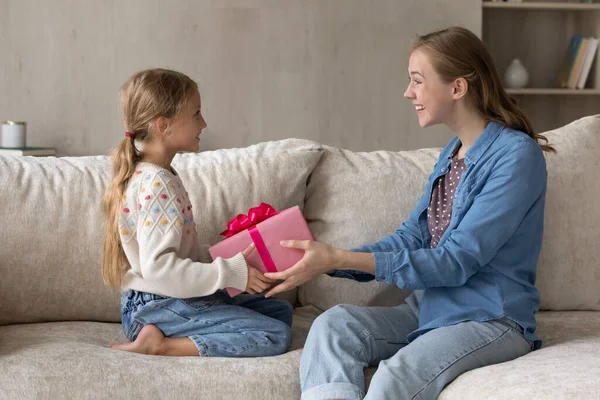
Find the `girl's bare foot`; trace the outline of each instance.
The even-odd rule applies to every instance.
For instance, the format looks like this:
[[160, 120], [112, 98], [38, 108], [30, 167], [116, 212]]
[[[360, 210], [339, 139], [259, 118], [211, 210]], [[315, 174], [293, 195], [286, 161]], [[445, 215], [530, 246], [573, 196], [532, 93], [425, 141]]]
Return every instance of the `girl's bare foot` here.
[[114, 343], [110, 345], [110, 348], [118, 350], [128, 351], [138, 353], [156, 355], [161, 354], [161, 344], [165, 338], [162, 332], [158, 328], [153, 325], [145, 325], [141, 330], [134, 342], [119, 344]]
[[154, 355], [175, 356], [199, 356], [198, 349], [192, 340], [186, 337], [178, 338], [166, 338], [160, 330], [155, 325], [145, 325], [141, 330], [134, 342], [122, 344], [111, 344], [110, 348], [118, 350], [128, 351], [137, 353]]

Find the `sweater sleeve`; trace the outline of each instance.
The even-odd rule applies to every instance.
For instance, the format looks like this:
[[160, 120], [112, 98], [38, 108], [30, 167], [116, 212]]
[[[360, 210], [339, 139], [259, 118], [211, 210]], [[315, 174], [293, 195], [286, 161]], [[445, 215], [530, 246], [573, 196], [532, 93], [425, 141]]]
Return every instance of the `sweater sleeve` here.
[[206, 296], [226, 287], [230, 287], [245, 290], [247, 282], [247, 264], [241, 252], [230, 259], [217, 258], [213, 263], [201, 263], [179, 255], [183, 237], [188, 229], [185, 225], [186, 218], [177, 205], [177, 197], [175, 177], [169, 174], [154, 173], [148, 181], [144, 191], [139, 193], [138, 202], [139, 223], [136, 235], [139, 247], [140, 270], [144, 280], [162, 294], [170, 297], [183, 298]]

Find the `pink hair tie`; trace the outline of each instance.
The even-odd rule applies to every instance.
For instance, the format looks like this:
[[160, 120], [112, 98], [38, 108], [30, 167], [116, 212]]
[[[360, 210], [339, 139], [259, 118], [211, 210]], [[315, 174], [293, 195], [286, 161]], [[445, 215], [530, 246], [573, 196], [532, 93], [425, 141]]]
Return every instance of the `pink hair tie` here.
[[126, 134], [125, 135], [126, 137], [134, 139], [135, 137], [135, 133], [128, 131], [124, 133]]

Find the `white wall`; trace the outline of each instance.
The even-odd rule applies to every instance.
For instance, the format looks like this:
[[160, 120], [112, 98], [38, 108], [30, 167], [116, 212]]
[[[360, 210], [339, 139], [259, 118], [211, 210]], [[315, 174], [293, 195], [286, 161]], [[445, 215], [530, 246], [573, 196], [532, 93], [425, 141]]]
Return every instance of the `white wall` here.
[[0, 0], [0, 120], [12, 119], [28, 121], [28, 145], [57, 146], [61, 155], [105, 154], [124, 135], [117, 95], [119, 86], [136, 70], [157, 66], [177, 69], [188, 74], [199, 83], [203, 100], [203, 110], [209, 126], [202, 139], [202, 149], [244, 146], [262, 141], [290, 137], [300, 137], [355, 150], [406, 149], [444, 145], [451, 135], [445, 128], [419, 129], [411, 103], [402, 97], [407, 81], [406, 69], [410, 40], [418, 34], [458, 23], [481, 35], [481, 11], [480, 0], [179, 0], [102, 0]]

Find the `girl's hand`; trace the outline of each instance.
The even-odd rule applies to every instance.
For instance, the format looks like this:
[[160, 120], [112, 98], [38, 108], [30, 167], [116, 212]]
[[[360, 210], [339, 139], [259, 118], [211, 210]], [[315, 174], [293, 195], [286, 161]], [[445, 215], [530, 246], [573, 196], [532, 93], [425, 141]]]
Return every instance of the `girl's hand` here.
[[251, 243], [242, 253], [245, 259], [248, 266], [248, 276], [247, 285], [245, 291], [250, 294], [254, 294], [261, 293], [269, 287], [275, 280], [267, 278], [259, 271], [253, 267], [248, 264], [248, 258], [255, 248], [255, 244]]
[[258, 270], [248, 265], [248, 282], [245, 291], [250, 294], [256, 294], [264, 292], [268, 288], [275, 282], [275, 280], [267, 278]]
[[339, 261], [339, 249], [324, 244], [319, 242], [307, 240], [301, 241], [293, 241], [282, 241], [281, 245], [285, 247], [292, 248], [301, 249], [305, 251], [303, 258], [293, 266], [282, 272], [270, 273], [266, 273], [265, 277], [284, 281], [269, 291], [264, 297], [270, 297], [278, 293], [291, 289], [309, 281], [320, 275], [335, 269]]

